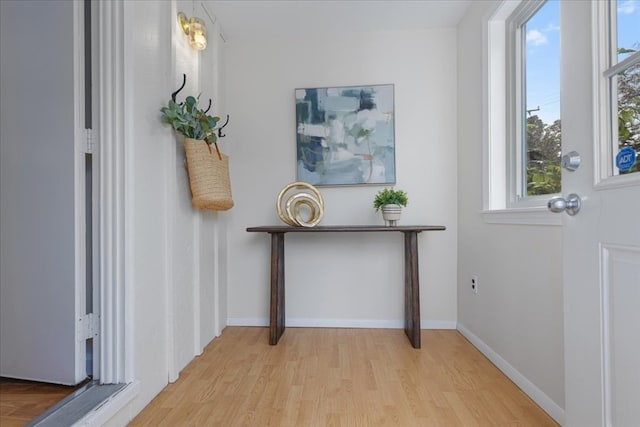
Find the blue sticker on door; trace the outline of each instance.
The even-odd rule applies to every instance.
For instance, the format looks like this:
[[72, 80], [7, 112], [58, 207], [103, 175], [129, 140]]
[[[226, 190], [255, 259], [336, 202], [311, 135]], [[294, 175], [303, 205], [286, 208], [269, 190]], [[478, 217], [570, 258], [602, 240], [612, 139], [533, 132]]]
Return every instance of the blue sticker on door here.
[[635, 151], [632, 147], [623, 147], [616, 156], [616, 167], [622, 172], [626, 172], [630, 170], [634, 165], [636, 163], [636, 159], [637, 155]]

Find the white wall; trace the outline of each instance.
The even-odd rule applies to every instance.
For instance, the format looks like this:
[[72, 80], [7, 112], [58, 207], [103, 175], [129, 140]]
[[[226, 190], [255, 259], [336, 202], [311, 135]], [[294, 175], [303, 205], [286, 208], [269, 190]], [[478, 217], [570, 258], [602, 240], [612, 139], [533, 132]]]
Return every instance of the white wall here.
[[[236, 206], [228, 227], [230, 285], [228, 291], [228, 313], [230, 325], [267, 325], [268, 314], [270, 236], [246, 233], [248, 226], [281, 224], [274, 203], [281, 189], [296, 179], [295, 88], [380, 84], [395, 84], [395, 107], [397, 187], [407, 191], [410, 201], [400, 222], [404, 224], [442, 224], [448, 228], [445, 232], [421, 233], [420, 238], [421, 300], [423, 327], [455, 327], [456, 317], [457, 174], [456, 157], [456, 34], [454, 29], [436, 29], [427, 31], [350, 34], [314, 36], [312, 31], [297, 38], [228, 41], [224, 69], [227, 77], [224, 84], [231, 121], [229, 128], [232, 184]], [[288, 325], [403, 327], [403, 309], [402, 234], [287, 235], [286, 240], [286, 309]], [[383, 224], [381, 216], [372, 209], [372, 199], [381, 186], [320, 187], [325, 201], [324, 225]]]
[[[485, 223], [482, 216], [482, 124], [483, 102], [482, 22], [496, 2], [474, 2], [458, 27], [458, 117], [462, 119], [458, 131], [458, 221], [459, 225], [458, 248], [458, 321], [461, 329], [500, 364], [521, 380], [519, 384], [553, 415], [562, 417], [564, 405], [562, 259], [561, 246], [561, 228], [556, 226], [499, 225]], [[479, 275], [479, 291], [477, 295], [470, 291], [470, 279], [473, 274]]]
[[[191, 16], [195, 1], [126, 1], [124, 5], [124, 71], [126, 84], [125, 120], [127, 156], [131, 156], [134, 166], [131, 175], [125, 176], [125, 187], [131, 194], [132, 206], [127, 207], [133, 216], [129, 238], [133, 252], [126, 257], [133, 272], [133, 281], [126, 285], [135, 288], [134, 305], [135, 362], [134, 376], [140, 385], [138, 395], [109, 421], [109, 425], [124, 425], [150, 402], [222, 330], [225, 320], [219, 316], [224, 313], [224, 290], [226, 286], [225, 235], [224, 213], [200, 212], [192, 208], [183, 146], [176, 141], [170, 126], [161, 124], [160, 109], [182, 82], [182, 73], [188, 73], [188, 84], [177, 100], [200, 93], [205, 101], [212, 97], [216, 102], [218, 89], [217, 66], [221, 52], [215, 26], [210, 22], [209, 48], [200, 54], [192, 50], [178, 27], [176, 15], [180, 9]], [[198, 2], [196, 9], [198, 16], [207, 19]], [[221, 111], [224, 107], [217, 101], [214, 110]]]

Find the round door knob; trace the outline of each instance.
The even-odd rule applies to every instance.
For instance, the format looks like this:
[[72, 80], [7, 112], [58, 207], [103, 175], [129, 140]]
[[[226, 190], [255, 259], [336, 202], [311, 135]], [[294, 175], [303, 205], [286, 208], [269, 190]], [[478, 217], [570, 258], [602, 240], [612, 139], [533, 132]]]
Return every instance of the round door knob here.
[[581, 198], [577, 194], [573, 193], [568, 195], [566, 199], [561, 196], [556, 196], [552, 198], [548, 201], [548, 209], [552, 212], [557, 213], [561, 212], [566, 211], [568, 215], [573, 216], [577, 214], [580, 210], [581, 206]]

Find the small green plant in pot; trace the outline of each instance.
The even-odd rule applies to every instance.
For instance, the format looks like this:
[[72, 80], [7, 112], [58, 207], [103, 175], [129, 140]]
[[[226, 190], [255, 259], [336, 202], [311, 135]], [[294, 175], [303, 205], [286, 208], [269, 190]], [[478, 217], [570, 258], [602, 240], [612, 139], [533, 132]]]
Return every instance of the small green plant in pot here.
[[373, 205], [376, 211], [382, 210], [382, 215], [386, 226], [396, 226], [401, 215], [402, 207], [406, 207], [408, 203], [408, 195], [402, 190], [387, 189], [382, 190], [377, 193], [374, 199]]

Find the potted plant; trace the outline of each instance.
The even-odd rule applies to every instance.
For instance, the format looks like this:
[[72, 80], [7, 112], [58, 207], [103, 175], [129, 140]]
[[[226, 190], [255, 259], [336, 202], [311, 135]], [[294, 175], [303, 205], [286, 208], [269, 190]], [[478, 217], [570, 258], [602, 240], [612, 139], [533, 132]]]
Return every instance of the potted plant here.
[[408, 195], [402, 190], [387, 189], [382, 190], [377, 193], [374, 199], [373, 205], [376, 211], [382, 210], [382, 215], [386, 226], [396, 226], [402, 211], [402, 207], [406, 207], [408, 203]]
[[[195, 208], [200, 209], [226, 210], [233, 207], [229, 174], [229, 157], [221, 153], [217, 145], [218, 139], [224, 137], [222, 130], [228, 123], [229, 116], [224, 124], [220, 126], [220, 118], [207, 114], [212, 105], [210, 99], [208, 108], [204, 110], [198, 106], [199, 97], [187, 96], [183, 102], [177, 102], [176, 97], [186, 84], [186, 75], [183, 75], [183, 84], [179, 89], [171, 94], [171, 98], [166, 107], [161, 108], [163, 122], [171, 125], [175, 132], [183, 136], [192, 197], [192, 203]], [[215, 146], [215, 155], [211, 147]]]

